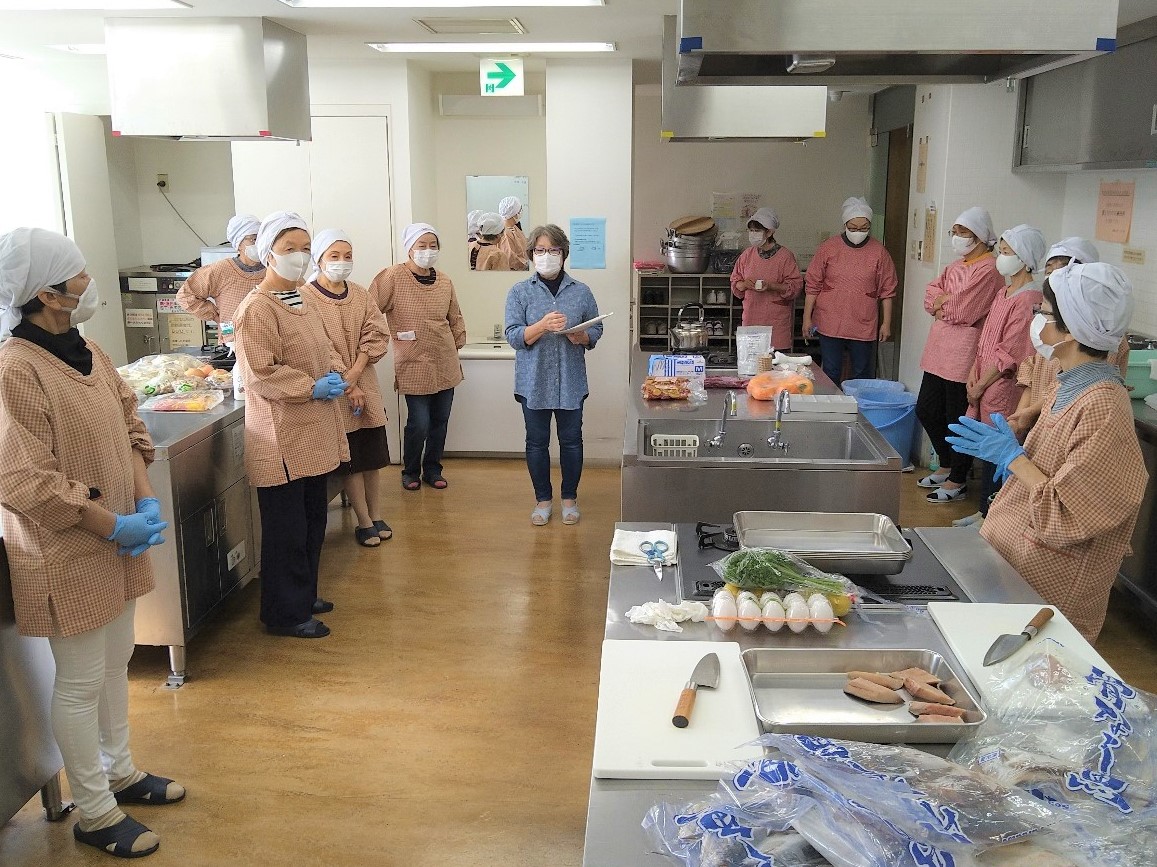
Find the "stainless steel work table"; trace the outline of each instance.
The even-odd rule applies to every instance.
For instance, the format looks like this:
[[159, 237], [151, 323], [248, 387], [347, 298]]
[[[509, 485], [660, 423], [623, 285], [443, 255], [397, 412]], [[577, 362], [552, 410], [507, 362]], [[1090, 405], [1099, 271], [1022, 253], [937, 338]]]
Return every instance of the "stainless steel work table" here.
[[[705, 623], [685, 623], [683, 633], [666, 633], [649, 626], [631, 624], [624, 614], [629, 608], [658, 598], [677, 603], [677, 567], [668, 568], [662, 583], [657, 582], [652, 568], [611, 566], [605, 632], [605, 639], [735, 641], [743, 648], [775, 646], [807, 647], [924, 648], [939, 652], [966, 678], [964, 671], [926, 611], [872, 608], [864, 620], [852, 613], [848, 627], [823, 635], [809, 631], [787, 638], [762, 632], [747, 633], [738, 629], [726, 634]], [[659, 867], [673, 863], [652, 852], [640, 824], [647, 810], [658, 801], [684, 802], [716, 790], [715, 782], [683, 780], [614, 780], [592, 778], [583, 860], [584, 867]], [[919, 528], [917, 532], [973, 602], [1038, 603], [1043, 599], [971, 528]], [[630, 530], [670, 529], [666, 524], [624, 523], [616, 526]]]
[[207, 412], [188, 413], [176, 412], [139, 412], [147, 428], [156, 450], [156, 460], [169, 460], [196, 444], [244, 418], [246, 404], [226, 396], [222, 404]]

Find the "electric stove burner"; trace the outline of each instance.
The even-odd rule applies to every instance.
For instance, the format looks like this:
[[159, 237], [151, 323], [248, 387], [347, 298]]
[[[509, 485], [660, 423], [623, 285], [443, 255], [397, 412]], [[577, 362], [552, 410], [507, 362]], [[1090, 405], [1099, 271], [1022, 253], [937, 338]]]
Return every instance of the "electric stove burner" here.
[[712, 548], [727, 552], [739, 551], [739, 544], [737, 535], [733, 526], [729, 526], [710, 524], [700, 522], [696, 524], [696, 529], [699, 549]]

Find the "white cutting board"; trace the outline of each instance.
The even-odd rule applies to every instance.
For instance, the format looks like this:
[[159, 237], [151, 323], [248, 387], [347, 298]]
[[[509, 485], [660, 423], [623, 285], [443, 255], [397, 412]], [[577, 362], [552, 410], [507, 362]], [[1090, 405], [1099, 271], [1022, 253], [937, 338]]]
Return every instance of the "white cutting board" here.
[[[1030, 604], [928, 602], [927, 608], [950, 647], [985, 701], [991, 700], [993, 687], [999, 682], [1002, 670], [1007, 675], [1008, 667], [1027, 661], [1043, 638], [1055, 640], [1088, 662], [1115, 676], [1115, 672], [1055, 607]], [[1042, 607], [1052, 607], [1055, 615], [1040, 631], [1037, 637], [1019, 649], [1005, 661], [989, 667], [983, 666], [983, 659], [989, 648], [1000, 634], [1019, 634]]]
[[[732, 642], [605, 640], [603, 646], [594, 750], [593, 772], [595, 777], [637, 779], [719, 779], [723, 774], [722, 763], [761, 756], [761, 748], [735, 749], [761, 736], [738, 644]], [[718, 689], [699, 689], [688, 728], [678, 729], [670, 722], [681, 692], [698, 660], [711, 651], [720, 657], [720, 676]]]

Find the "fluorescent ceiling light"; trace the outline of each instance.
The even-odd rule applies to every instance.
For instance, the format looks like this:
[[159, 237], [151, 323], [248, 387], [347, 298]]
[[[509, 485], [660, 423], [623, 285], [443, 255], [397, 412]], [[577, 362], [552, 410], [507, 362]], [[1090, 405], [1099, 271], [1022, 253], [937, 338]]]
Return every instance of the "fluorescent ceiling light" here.
[[614, 42], [513, 42], [491, 43], [458, 42], [380, 43], [372, 42], [365, 44], [378, 51], [392, 53], [454, 53], [494, 55], [553, 53], [613, 52], [617, 49]]
[[91, 44], [59, 44], [49, 45], [48, 47], [68, 53], [83, 55], [102, 55], [106, 54], [106, 46], [102, 43], [95, 43]]
[[144, 10], [169, 9], [183, 9], [190, 8], [190, 4], [181, 0], [0, 0], [0, 11], [30, 11], [43, 12], [66, 11]]
[[415, 0], [280, 0], [283, 4], [296, 8], [465, 8], [472, 7], [479, 8], [500, 6], [505, 7], [585, 7], [605, 5], [605, 0], [426, 0], [422, 2]]

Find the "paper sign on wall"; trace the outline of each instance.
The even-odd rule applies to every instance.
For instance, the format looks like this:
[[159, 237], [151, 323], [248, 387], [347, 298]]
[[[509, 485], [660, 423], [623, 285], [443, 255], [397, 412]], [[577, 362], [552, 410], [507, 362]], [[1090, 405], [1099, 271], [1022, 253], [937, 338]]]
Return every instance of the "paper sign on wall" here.
[[129, 328], [148, 328], [150, 329], [154, 327], [154, 311], [150, 308], [129, 308], [125, 310], [125, 325]]
[[157, 309], [160, 314], [179, 314], [184, 312], [178, 303], [175, 297], [158, 297], [157, 302]]
[[937, 213], [934, 206], [930, 206], [925, 209], [924, 228], [924, 233], [921, 258], [924, 263], [934, 263], [937, 246]]
[[916, 184], [916, 193], [925, 193], [927, 185], [928, 156], [929, 148], [929, 136], [924, 136], [919, 139], [918, 146], [918, 158]]
[[758, 193], [745, 193], [742, 197], [741, 218], [746, 221], [750, 221], [751, 218], [761, 205], [762, 195]]
[[1134, 202], [1135, 182], [1113, 182], [1101, 181], [1098, 200], [1095, 236], [1097, 240], [1114, 243], [1125, 244], [1129, 242]]
[[569, 223], [570, 253], [567, 265], [577, 269], [606, 269], [606, 218], [572, 218]]
[[192, 346], [200, 347], [203, 342], [203, 328], [199, 319], [192, 315], [184, 313], [170, 314], [168, 318], [168, 335], [170, 348], [174, 349]]

